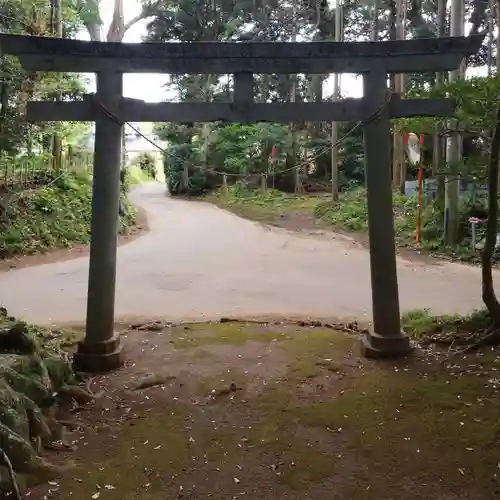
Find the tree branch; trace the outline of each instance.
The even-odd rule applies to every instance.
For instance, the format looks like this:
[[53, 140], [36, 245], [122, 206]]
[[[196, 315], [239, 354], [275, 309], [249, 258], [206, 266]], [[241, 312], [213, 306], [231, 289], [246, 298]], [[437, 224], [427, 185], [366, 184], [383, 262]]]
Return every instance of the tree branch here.
[[152, 17], [145, 12], [142, 12], [126, 23], [123, 28], [123, 34], [122, 36], [134, 25], [138, 22], [147, 17]]
[[12, 493], [14, 496], [15, 500], [21, 500], [21, 496], [19, 488], [16, 479], [12, 464], [8, 456], [1, 447], [0, 450], [0, 456], [5, 466], [6, 466], [11, 484]]

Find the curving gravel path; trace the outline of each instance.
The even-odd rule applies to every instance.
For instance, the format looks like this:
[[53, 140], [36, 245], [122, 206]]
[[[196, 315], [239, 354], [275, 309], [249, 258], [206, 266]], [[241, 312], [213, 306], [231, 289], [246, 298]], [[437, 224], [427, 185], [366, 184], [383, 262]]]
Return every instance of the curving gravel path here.
[[[116, 311], [117, 319], [126, 321], [134, 318], [165, 318], [175, 320], [214, 319], [221, 316], [273, 316], [370, 319], [371, 296], [368, 252], [346, 237], [336, 235], [320, 236], [296, 234], [280, 229], [263, 227], [207, 204], [176, 200], [166, 197], [163, 184], [148, 184], [131, 193], [132, 202], [144, 208], [148, 213], [150, 232], [118, 248], [118, 265]], [[84, 321], [87, 286], [88, 256], [74, 259], [5, 272], [0, 275], [0, 302], [12, 314], [40, 324], [57, 324]], [[446, 262], [432, 264], [398, 258], [401, 309], [429, 308], [440, 313], [467, 312], [481, 306], [480, 269]], [[496, 272], [495, 281], [500, 287], [500, 274]]]

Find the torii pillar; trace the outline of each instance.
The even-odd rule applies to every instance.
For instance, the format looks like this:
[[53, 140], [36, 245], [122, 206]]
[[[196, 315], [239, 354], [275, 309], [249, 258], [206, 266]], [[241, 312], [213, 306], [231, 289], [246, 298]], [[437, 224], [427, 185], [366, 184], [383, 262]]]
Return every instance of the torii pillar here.
[[370, 117], [364, 124], [365, 172], [369, 237], [371, 283], [373, 311], [373, 327], [361, 340], [362, 353], [367, 357], [393, 357], [406, 355], [412, 350], [409, 338], [401, 329], [396, 256], [392, 185], [392, 168], [390, 138], [390, 118], [386, 104], [388, 99], [387, 74], [383, 69], [379, 71], [373, 71], [363, 74], [363, 100], [369, 108]]
[[[79, 343], [78, 350], [74, 356], [74, 364], [82, 370], [92, 372], [109, 371], [122, 365], [122, 348], [119, 335], [114, 329], [116, 268], [120, 189], [120, 171], [122, 147], [122, 135], [123, 123], [106, 115], [102, 111], [96, 115], [92, 199], [91, 238], [90, 248], [88, 290], [85, 339]], [[119, 107], [123, 93], [123, 73], [111, 71], [96, 73], [96, 99], [102, 107], [114, 111]]]

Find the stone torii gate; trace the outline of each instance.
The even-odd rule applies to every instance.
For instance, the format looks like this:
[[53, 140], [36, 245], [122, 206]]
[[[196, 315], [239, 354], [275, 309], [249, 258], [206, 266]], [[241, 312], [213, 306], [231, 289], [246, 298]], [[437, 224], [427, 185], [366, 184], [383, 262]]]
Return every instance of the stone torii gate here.
[[[401, 330], [395, 247], [391, 181], [390, 118], [418, 116], [452, 116], [455, 104], [448, 100], [403, 100], [387, 91], [387, 74], [395, 73], [449, 71], [458, 68], [465, 56], [478, 52], [483, 36], [380, 42], [323, 42], [301, 43], [228, 42], [147, 43], [133, 44], [91, 42], [13, 35], [0, 35], [1, 52], [18, 57], [23, 68], [30, 71], [40, 71], [97, 73], [97, 93], [75, 102], [29, 102], [27, 110], [28, 121], [95, 121], [96, 125], [92, 210], [92, 230], [85, 339], [80, 344], [74, 360], [83, 370], [103, 371], [120, 366], [122, 361], [120, 341], [114, 330], [117, 225], [122, 128], [125, 122], [247, 122], [339, 121], [364, 120], [364, 134], [373, 314], [373, 329], [363, 340], [364, 354], [371, 356], [394, 356], [407, 354], [410, 350], [409, 340]], [[127, 73], [157, 73], [234, 74], [234, 101], [229, 103], [148, 103], [123, 97], [122, 74]], [[253, 74], [319, 74], [347, 73], [362, 73], [364, 94], [362, 99], [346, 99], [340, 102], [306, 103], [253, 103]]]

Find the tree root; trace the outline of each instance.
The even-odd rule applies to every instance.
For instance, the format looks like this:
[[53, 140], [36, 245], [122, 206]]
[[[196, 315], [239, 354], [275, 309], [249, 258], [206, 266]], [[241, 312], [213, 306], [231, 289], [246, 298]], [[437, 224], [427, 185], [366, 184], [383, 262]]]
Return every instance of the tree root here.
[[446, 336], [432, 336], [425, 339], [420, 343], [423, 345], [432, 345], [430, 344], [445, 346], [456, 345], [469, 346], [474, 339], [477, 338], [477, 333], [475, 334], [471, 334], [465, 337], [455, 334], [450, 334]]
[[134, 390], [141, 390], [158, 386], [163, 385], [171, 381], [176, 380], [177, 376], [163, 375], [154, 374], [145, 378], [135, 385]]
[[88, 429], [89, 427], [90, 426], [81, 423], [69, 420], [57, 420], [57, 423], [61, 425], [70, 429]]
[[21, 500], [21, 496], [18, 484], [17, 483], [15, 475], [12, 464], [9, 458], [2, 448], [0, 448], [0, 455], [4, 463], [7, 468], [11, 484], [11, 488], [14, 495], [15, 500]]
[[86, 390], [78, 386], [74, 385], [65, 385], [58, 391], [60, 396], [64, 398], [71, 399], [75, 401], [80, 405], [89, 403], [95, 399], [94, 395]]
[[[478, 350], [483, 347], [487, 346], [491, 346], [500, 344], [500, 328], [495, 325], [489, 328], [480, 339], [476, 341], [464, 348], [460, 350], [454, 352], [444, 361], [448, 361], [451, 359], [462, 355], [469, 354]], [[468, 339], [470, 342], [474, 337], [470, 336]]]
[[490, 328], [483, 337], [482, 337], [476, 342], [470, 345], [463, 350], [462, 353], [468, 353], [473, 352], [485, 346], [490, 346], [500, 344], [500, 328], [495, 326]]

